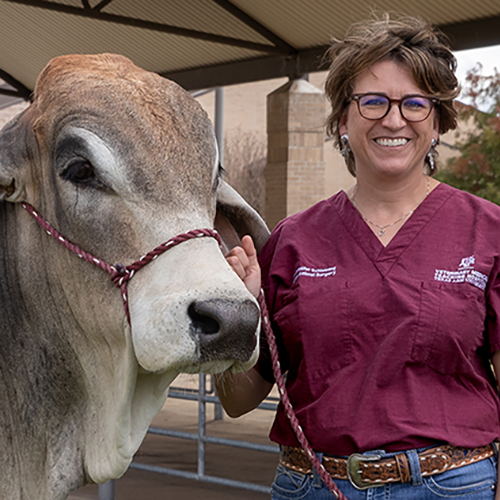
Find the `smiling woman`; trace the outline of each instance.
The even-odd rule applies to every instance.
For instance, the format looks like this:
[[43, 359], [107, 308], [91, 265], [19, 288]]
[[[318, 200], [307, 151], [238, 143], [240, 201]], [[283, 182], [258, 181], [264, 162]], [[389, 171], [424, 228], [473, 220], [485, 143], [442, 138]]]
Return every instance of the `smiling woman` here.
[[[437, 143], [439, 126], [438, 118], [434, 110], [432, 97], [420, 96], [421, 91], [415, 83], [410, 71], [404, 66], [391, 60], [385, 60], [375, 64], [360, 74], [356, 80], [353, 90], [353, 96], [349, 101], [340, 118], [339, 133], [343, 136], [348, 136], [355, 167], [358, 184], [355, 193], [357, 205], [364, 208], [363, 213], [372, 211], [375, 219], [387, 224], [394, 216], [394, 208], [385, 214], [376, 212], [376, 208], [368, 206], [367, 194], [363, 191], [369, 187], [383, 189], [389, 182], [398, 183], [413, 183], [417, 188], [407, 200], [402, 212], [407, 212], [409, 206], [418, 204], [422, 198], [426, 183], [423, 173], [423, 165], [433, 140]], [[420, 102], [427, 102], [427, 106], [420, 106], [419, 111], [407, 111], [401, 104], [407, 102], [411, 95], [417, 95]], [[383, 98], [374, 99], [373, 93], [380, 93]], [[411, 103], [417, 102], [415, 96]], [[383, 104], [374, 104], [375, 101]]]
[[[445, 497], [467, 500], [498, 500], [495, 442], [500, 438], [500, 402], [489, 360], [500, 370], [500, 227], [500, 207], [440, 183], [432, 177], [439, 134], [456, 127], [456, 113], [452, 103], [458, 92], [454, 57], [433, 28], [414, 17], [390, 21], [389, 17], [354, 26], [342, 41], [335, 42], [328, 54], [332, 63], [325, 87], [332, 106], [327, 129], [335, 138], [356, 181], [353, 187], [279, 223], [256, 261], [250, 240], [230, 254], [230, 263], [254, 294], [259, 273], [279, 350], [281, 369], [287, 373], [287, 390], [301, 427], [325, 468], [349, 500], [384, 497], [394, 500], [436, 500]], [[338, 497], [322, 483], [293, 432], [283, 405], [278, 410], [271, 436], [282, 448], [272, 499], [328, 500]], [[275, 383], [269, 353], [264, 344], [257, 367], [245, 375], [221, 378], [218, 391], [229, 413], [236, 416], [254, 407]], [[298, 272], [302, 270], [335, 269], [332, 273]]]

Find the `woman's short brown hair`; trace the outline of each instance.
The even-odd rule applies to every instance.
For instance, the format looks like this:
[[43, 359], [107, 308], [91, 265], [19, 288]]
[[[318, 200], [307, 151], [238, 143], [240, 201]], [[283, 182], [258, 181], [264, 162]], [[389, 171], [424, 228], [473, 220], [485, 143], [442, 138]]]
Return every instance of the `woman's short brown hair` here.
[[[325, 56], [331, 63], [325, 85], [325, 93], [331, 104], [332, 109], [327, 119], [327, 133], [334, 138], [336, 147], [340, 147], [339, 122], [349, 103], [357, 76], [375, 64], [384, 60], [392, 60], [409, 68], [417, 86], [427, 95], [438, 98], [440, 102], [437, 107], [440, 134], [457, 127], [457, 113], [453, 105], [453, 101], [460, 91], [455, 73], [456, 67], [456, 60], [441, 34], [424, 21], [411, 17], [404, 17], [392, 21], [387, 14], [381, 19], [375, 19], [368, 22], [353, 24], [342, 41], [335, 40]], [[355, 176], [354, 158], [351, 151], [346, 159], [349, 171]]]

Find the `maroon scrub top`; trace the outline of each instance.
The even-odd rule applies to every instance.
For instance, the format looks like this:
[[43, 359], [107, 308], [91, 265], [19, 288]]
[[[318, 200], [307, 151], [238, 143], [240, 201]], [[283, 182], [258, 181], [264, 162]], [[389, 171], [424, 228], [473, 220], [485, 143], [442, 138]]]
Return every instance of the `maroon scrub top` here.
[[[492, 352], [500, 349], [500, 329], [497, 317], [500, 311], [500, 207], [441, 183], [426, 198], [386, 247], [382, 245], [343, 192], [281, 222], [259, 256], [263, 272], [263, 285], [287, 380], [289, 396], [308, 439], [317, 451], [340, 456], [375, 449], [394, 451], [422, 447], [442, 442], [473, 448], [499, 439], [499, 399], [488, 360]], [[299, 446], [281, 404], [271, 431], [271, 439], [283, 445]], [[268, 351], [264, 341], [257, 370], [269, 381], [274, 381]]]

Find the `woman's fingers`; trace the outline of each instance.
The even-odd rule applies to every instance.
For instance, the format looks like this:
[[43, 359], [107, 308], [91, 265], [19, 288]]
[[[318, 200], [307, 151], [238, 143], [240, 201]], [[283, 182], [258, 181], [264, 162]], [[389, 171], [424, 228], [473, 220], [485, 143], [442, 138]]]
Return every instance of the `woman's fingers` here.
[[247, 257], [248, 261], [248, 265], [251, 267], [255, 267], [255, 266], [259, 267], [257, 259], [257, 252], [254, 245], [252, 238], [248, 235], [247, 235], [242, 238], [242, 247]]
[[230, 253], [226, 255], [226, 259], [231, 267], [242, 280], [246, 278], [248, 266], [248, 260], [243, 250], [240, 246], [232, 249]]
[[244, 282], [250, 292], [256, 297], [257, 297], [260, 291], [261, 283], [261, 278], [260, 267], [258, 263], [256, 250], [251, 237], [247, 235], [242, 238], [242, 247], [235, 247], [225, 256], [229, 264], [236, 273]]

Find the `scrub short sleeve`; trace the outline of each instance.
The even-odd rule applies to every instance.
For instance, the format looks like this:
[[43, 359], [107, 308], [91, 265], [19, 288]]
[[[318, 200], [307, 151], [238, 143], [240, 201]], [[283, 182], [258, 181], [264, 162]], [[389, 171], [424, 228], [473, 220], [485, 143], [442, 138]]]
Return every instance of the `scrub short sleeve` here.
[[500, 262], [495, 268], [495, 272], [491, 274], [491, 284], [487, 293], [487, 307], [486, 328], [487, 340], [489, 343], [491, 354], [499, 350], [500, 350], [500, 268]]
[[[280, 224], [276, 228], [271, 235], [268, 241], [261, 251], [258, 257], [262, 275], [262, 286], [268, 310], [280, 357], [280, 364], [283, 372], [287, 370], [287, 357], [282, 340], [282, 336], [273, 319], [275, 308], [275, 299], [280, 281], [273, 274], [273, 267], [279, 259], [279, 253], [277, 251], [282, 225]], [[273, 383], [275, 382], [272, 366], [272, 361], [268, 343], [265, 333], [261, 329], [260, 340], [260, 356], [255, 368], [266, 381]]]

